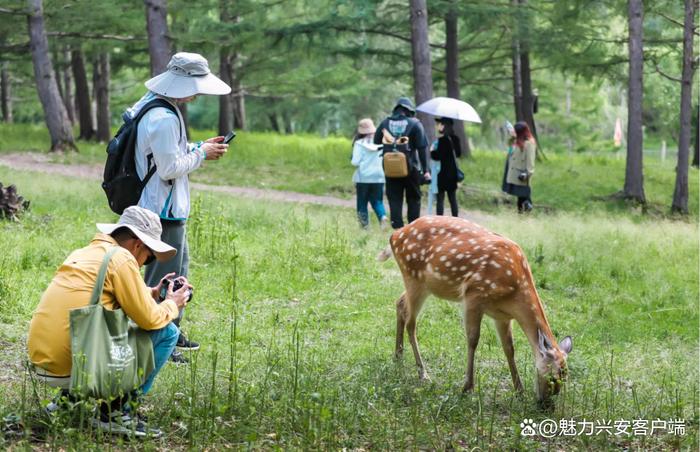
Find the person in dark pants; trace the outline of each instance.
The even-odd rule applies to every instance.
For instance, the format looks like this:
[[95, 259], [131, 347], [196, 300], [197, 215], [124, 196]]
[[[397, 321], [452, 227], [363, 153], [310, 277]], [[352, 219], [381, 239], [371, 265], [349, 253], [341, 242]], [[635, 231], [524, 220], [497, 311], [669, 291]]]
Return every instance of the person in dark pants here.
[[[157, 286], [165, 277], [188, 276], [189, 264], [189, 252], [186, 234], [186, 222], [190, 212], [189, 174], [200, 168], [205, 160], [217, 160], [225, 154], [228, 145], [222, 143], [224, 136], [212, 137], [204, 142], [188, 143], [184, 122], [179, 110], [175, 113], [166, 108], [158, 107], [148, 111], [138, 123], [135, 159], [137, 174], [142, 180], [155, 163], [156, 173], [145, 186], [138, 205], [155, 213], [161, 219], [162, 231], [161, 240], [178, 250], [176, 257], [167, 262], [155, 262], [146, 266], [145, 281], [150, 286]], [[188, 102], [203, 94], [222, 95], [230, 93], [230, 87], [210, 72], [207, 59], [198, 54], [179, 52], [172, 56], [165, 72], [149, 80], [144, 84], [149, 91], [126, 113], [135, 117], [143, 106], [156, 97], [162, 98], [174, 105]], [[197, 350], [200, 345], [180, 334], [176, 345], [179, 350]], [[186, 363], [187, 359], [176, 349], [170, 358], [177, 363]], [[174, 322], [178, 327], [184, 312], [181, 308], [178, 318]]]
[[454, 133], [453, 119], [448, 118], [436, 118], [437, 128], [440, 135], [436, 143], [435, 147], [431, 152], [431, 158], [440, 162], [440, 171], [437, 176], [437, 183], [438, 191], [437, 196], [436, 215], [444, 215], [444, 204], [445, 194], [447, 194], [450, 204], [452, 216], [458, 217], [458, 206], [456, 196], [456, 192], [458, 183], [457, 174], [457, 165], [456, 158], [461, 156], [461, 147], [459, 139]]
[[408, 168], [408, 177], [386, 177], [386, 193], [389, 205], [391, 224], [393, 229], [403, 228], [403, 199], [405, 194], [408, 210], [407, 214], [409, 223], [420, 217], [420, 203], [421, 197], [420, 184], [431, 179], [427, 164], [426, 152], [428, 144], [422, 124], [415, 117], [415, 108], [411, 100], [405, 97], [401, 97], [394, 108], [392, 114], [381, 122], [374, 135], [374, 144], [382, 144], [387, 134], [391, 135], [395, 140], [401, 137], [408, 137], [408, 149], [406, 153]]
[[535, 141], [526, 122], [522, 121], [515, 124], [514, 129], [515, 136], [507, 158], [503, 184], [503, 191], [517, 197], [517, 207], [519, 213], [528, 212], [532, 210], [531, 191], [530, 183], [534, 170], [536, 147]]

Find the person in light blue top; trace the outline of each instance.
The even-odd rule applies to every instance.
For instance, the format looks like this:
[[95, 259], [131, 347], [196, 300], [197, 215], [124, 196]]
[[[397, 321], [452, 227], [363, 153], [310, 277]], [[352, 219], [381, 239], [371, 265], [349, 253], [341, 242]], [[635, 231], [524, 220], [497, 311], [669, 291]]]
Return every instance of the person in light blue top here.
[[380, 151], [381, 145], [373, 145], [373, 136], [376, 130], [373, 121], [368, 118], [359, 120], [356, 136], [353, 142], [352, 165], [357, 167], [353, 177], [357, 193], [357, 214], [361, 227], [365, 228], [369, 227], [369, 214], [367, 204], [371, 205], [383, 230], [386, 226], [387, 222], [386, 212], [382, 201], [385, 177], [383, 169], [382, 155]]
[[[439, 174], [441, 167], [441, 161], [430, 158], [429, 162], [430, 164], [430, 172], [432, 176], [428, 189], [428, 193], [427, 214], [432, 216], [433, 212], [433, 203], [438, 193], [438, 180]], [[434, 141], [431, 147], [431, 151], [437, 150], [438, 140], [434, 140]]]

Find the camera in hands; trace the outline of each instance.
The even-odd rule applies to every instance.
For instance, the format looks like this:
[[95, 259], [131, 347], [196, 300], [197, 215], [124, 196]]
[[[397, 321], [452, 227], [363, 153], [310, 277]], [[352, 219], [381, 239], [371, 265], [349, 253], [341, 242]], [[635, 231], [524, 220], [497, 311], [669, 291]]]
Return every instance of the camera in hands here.
[[[182, 277], [174, 277], [172, 278], [163, 279], [163, 283], [161, 287], [160, 294], [160, 299], [164, 301], [167, 296], [169, 288], [172, 286], [173, 293], [183, 287], [184, 283]], [[193, 289], [189, 289], [187, 293], [188, 295], [186, 300], [189, 304], [193, 297]]]

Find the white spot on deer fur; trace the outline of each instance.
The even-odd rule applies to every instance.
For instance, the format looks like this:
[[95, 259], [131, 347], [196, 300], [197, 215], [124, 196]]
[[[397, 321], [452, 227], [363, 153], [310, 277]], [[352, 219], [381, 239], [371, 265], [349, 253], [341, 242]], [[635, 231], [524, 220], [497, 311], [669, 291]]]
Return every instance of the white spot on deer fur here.
[[404, 236], [404, 232], [402, 231], [399, 235], [399, 239], [403, 238]]
[[426, 267], [426, 272], [428, 272], [433, 273], [433, 268], [431, 264], [429, 262]]
[[476, 245], [478, 246], [474, 247], [474, 250], [478, 250], [482, 247], [480, 245]]
[[440, 252], [442, 250], [442, 246], [438, 246], [435, 251], [438, 252]]
[[492, 260], [491, 262], [490, 260], [490, 265], [491, 265], [496, 268], [501, 268], [501, 265], [496, 262]]
[[405, 260], [408, 261], [412, 260], [411, 259], [411, 255], [409, 254], [408, 254], [405, 256]]
[[458, 259], [462, 259], [464, 256], [464, 254], [462, 253], [459, 254], [455, 257]]
[[491, 282], [491, 281], [487, 279], [486, 281], [485, 279], [485, 283], [487, 284], [490, 284]]
[[446, 262], [447, 256], [444, 255], [440, 257], [440, 261], [444, 262], [445, 260]]
[[417, 229], [413, 229], [411, 233], [411, 234], [415, 236], [415, 234], [416, 236], [418, 232]]
[[478, 242], [474, 239], [469, 239], [469, 243], [471, 244], [475, 244]]
[[474, 275], [474, 279], [477, 281], [483, 280], [482, 279], [482, 278], [480, 274], [479, 273], [475, 273]]
[[416, 245], [417, 244], [411, 243], [407, 246], [408, 251], [409, 250], [413, 249]]
[[445, 263], [446, 267], [449, 267], [453, 264], [449, 261], [448, 261]]
[[464, 271], [468, 268], [466, 266], [462, 266], [460, 267], [459, 268], [460, 271]]
[[470, 262], [472, 262], [472, 264], [474, 264], [478, 263], [479, 259], [474, 259]]
[[509, 276], [513, 275], [512, 274], [511, 270], [506, 270], [506, 274]]
[[436, 232], [436, 228], [435, 227], [431, 227], [430, 229], [430, 233], [433, 234]]
[[491, 283], [490, 286], [492, 289], [496, 289], [497, 285], [495, 283]]
[[424, 234], [423, 233], [419, 233], [417, 237], [418, 240], [422, 240], [424, 236]]
[[417, 258], [417, 254], [416, 253], [412, 253], [412, 258], [415, 259]]
[[458, 246], [463, 244], [464, 242], [462, 240], [458, 240], [460, 241], [456, 241], [458, 242], [456, 243]]
[[450, 250], [451, 255], [452, 254], [456, 254], [457, 253], [457, 249], [454, 249], [454, 248]]
[[445, 228], [440, 228], [438, 232], [441, 234], [443, 234], [445, 232]]

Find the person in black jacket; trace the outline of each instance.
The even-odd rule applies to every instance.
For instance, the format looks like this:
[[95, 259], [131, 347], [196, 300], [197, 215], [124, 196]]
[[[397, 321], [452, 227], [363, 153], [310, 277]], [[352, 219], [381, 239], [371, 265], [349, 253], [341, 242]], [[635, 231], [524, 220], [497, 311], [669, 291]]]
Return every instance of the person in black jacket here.
[[430, 174], [428, 169], [426, 152], [428, 144], [422, 124], [415, 116], [415, 108], [411, 100], [405, 97], [400, 97], [390, 116], [384, 119], [377, 128], [373, 140], [374, 144], [382, 144], [385, 130], [397, 139], [402, 136], [407, 136], [409, 140], [409, 151], [407, 156], [408, 170], [408, 176], [399, 178], [386, 177], [386, 195], [389, 203], [391, 224], [393, 229], [398, 229], [404, 226], [402, 214], [404, 192], [406, 199], [408, 210], [407, 214], [409, 223], [420, 217], [421, 183], [430, 180]]
[[441, 162], [439, 174], [437, 176], [437, 184], [438, 190], [436, 211], [437, 215], [444, 215], [444, 200], [446, 192], [450, 203], [452, 216], [458, 217], [458, 206], [456, 197], [456, 193], [458, 181], [457, 176], [457, 166], [456, 157], [461, 156], [461, 146], [459, 138], [454, 133], [453, 119], [448, 118], [437, 118], [436, 120], [438, 131], [440, 135], [437, 144], [431, 152], [431, 159]]

